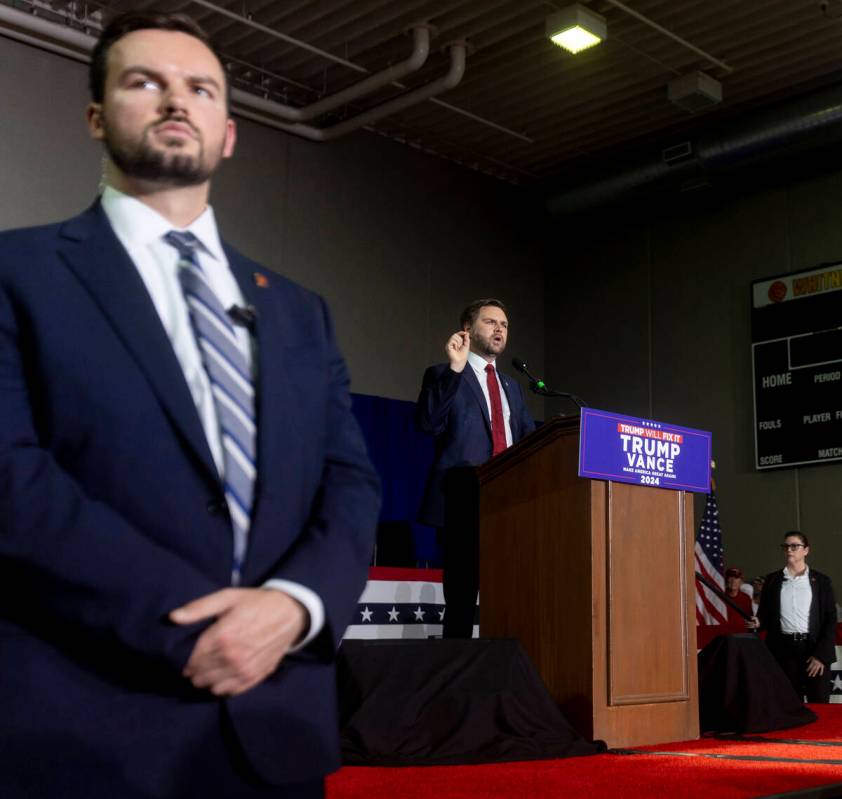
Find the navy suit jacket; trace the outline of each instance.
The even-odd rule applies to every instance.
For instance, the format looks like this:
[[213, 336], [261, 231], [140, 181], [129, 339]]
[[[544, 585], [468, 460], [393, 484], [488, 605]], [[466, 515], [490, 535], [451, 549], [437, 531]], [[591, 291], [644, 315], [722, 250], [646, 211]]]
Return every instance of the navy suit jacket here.
[[289, 655], [264, 683], [240, 696], [221, 701], [192, 687], [180, 673], [204, 625], [182, 628], [167, 622], [173, 608], [229, 585], [233, 539], [219, 477], [179, 363], [139, 275], [97, 204], [64, 224], [0, 233], [0, 796], [27, 796], [26, 781], [49, 786], [49, 774], [113, 773], [145, 795], [167, 795], [167, 787], [189, 779], [186, 763], [201, 762], [204, 743], [232, 730], [251, 766], [267, 781], [279, 783], [316, 778], [339, 765], [333, 655], [365, 582], [379, 506], [379, 486], [349, 406], [348, 377], [324, 302], [318, 297], [225, 246], [230, 266], [248, 302], [256, 308], [258, 448], [258, 480], [243, 586], [257, 586], [275, 576], [311, 587], [324, 601], [327, 622], [321, 634], [300, 653]]
[[[492, 456], [493, 443], [488, 405], [479, 382], [469, 363], [461, 373], [454, 372], [446, 362], [426, 369], [417, 403], [416, 420], [419, 430], [435, 436], [435, 451], [434, 462], [429, 475], [419, 515], [419, 523], [442, 528], [444, 524], [444, 506], [443, 481], [448, 470], [454, 467], [475, 466], [487, 462]], [[514, 443], [535, 429], [534, 421], [526, 406], [520, 384], [498, 371], [498, 378], [510, 406], [510, 425]]]

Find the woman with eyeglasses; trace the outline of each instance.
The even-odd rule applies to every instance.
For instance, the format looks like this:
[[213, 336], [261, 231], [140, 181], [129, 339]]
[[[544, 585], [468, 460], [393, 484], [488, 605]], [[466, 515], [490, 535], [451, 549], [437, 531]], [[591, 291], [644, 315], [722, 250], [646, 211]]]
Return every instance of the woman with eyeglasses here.
[[766, 643], [802, 700], [806, 697], [808, 702], [828, 703], [830, 695], [829, 666], [835, 659], [836, 608], [832, 584], [827, 576], [809, 567], [805, 559], [810, 552], [808, 537], [799, 531], [787, 532], [781, 547], [787, 560], [783, 570], [774, 572], [766, 577], [754, 626], [767, 631]]

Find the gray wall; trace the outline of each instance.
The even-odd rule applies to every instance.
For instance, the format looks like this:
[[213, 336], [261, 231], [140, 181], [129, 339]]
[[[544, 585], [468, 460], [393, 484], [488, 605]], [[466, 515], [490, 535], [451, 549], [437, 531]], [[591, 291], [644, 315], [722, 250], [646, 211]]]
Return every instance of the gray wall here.
[[[329, 145], [316, 145], [241, 119], [236, 156], [217, 175], [212, 199], [223, 236], [245, 253], [326, 296], [334, 313], [339, 337], [351, 371], [354, 391], [401, 399], [415, 399], [425, 365], [442, 360], [445, 340], [457, 327], [460, 308], [478, 296], [500, 296], [510, 306], [512, 351], [528, 353], [537, 364], [543, 360], [543, 266], [539, 238], [528, 227], [518, 190], [364, 131]], [[100, 146], [89, 140], [84, 122], [86, 66], [0, 37], [0, 91], [5, 109], [0, 120], [0, 166], [3, 189], [0, 199], [0, 229], [53, 221], [74, 214], [89, 204], [96, 192], [100, 168]], [[542, 404], [533, 400], [533, 412], [542, 416]]]
[[[842, 594], [842, 466], [832, 464], [757, 473], [754, 462], [749, 283], [754, 279], [842, 259], [842, 173], [837, 173], [712, 203], [708, 208], [665, 213], [652, 207], [630, 220], [628, 211], [602, 211], [592, 227], [576, 222], [587, 243], [569, 258], [559, 254], [548, 267], [546, 300], [548, 372], [553, 383], [580, 394], [593, 406], [713, 431], [719, 506], [727, 563], [741, 566], [751, 576], [784, 566], [778, 545], [785, 530], [799, 527], [812, 538], [811, 561], [833, 577], [837, 590]], [[574, 225], [556, 219], [548, 225], [554, 235]], [[698, 521], [703, 505], [701, 496], [696, 503]]]
[[[842, 467], [831, 465], [758, 474], [753, 470], [753, 455], [748, 287], [752, 279], [842, 258], [842, 175], [837, 173], [722, 203], [713, 210], [664, 216], [644, 224], [627, 225], [622, 214], [600, 213], [600, 224], [580, 253], [555, 255], [552, 248], [566, 230], [562, 221], [546, 224], [546, 260], [520, 191], [370, 134], [361, 133], [331, 145], [312, 144], [242, 120], [238, 152], [218, 175], [213, 198], [224, 236], [248, 254], [325, 295], [332, 306], [356, 392], [413, 400], [425, 365], [437, 361], [463, 303], [480, 295], [500, 296], [510, 304], [512, 327], [510, 351], [523, 355], [552, 385], [577, 391], [593, 405], [713, 430], [721, 513], [728, 559], [752, 573], [771, 570], [781, 561], [775, 545], [784, 528], [799, 526], [814, 538], [814, 563], [831, 574], [842, 593]], [[97, 188], [101, 153], [84, 129], [86, 67], [0, 37], [0, 90], [5, 110], [0, 121], [0, 229], [51, 221], [74, 213], [89, 203]], [[543, 417], [542, 404], [533, 401], [532, 412]]]

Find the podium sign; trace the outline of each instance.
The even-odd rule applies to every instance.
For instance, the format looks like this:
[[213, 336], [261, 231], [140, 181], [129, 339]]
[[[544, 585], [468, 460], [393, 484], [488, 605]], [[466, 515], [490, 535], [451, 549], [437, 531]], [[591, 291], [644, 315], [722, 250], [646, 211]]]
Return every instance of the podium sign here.
[[627, 416], [591, 408], [583, 408], [581, 415], [578, 475], [582, 477], [693, 492], [706, 493], [710, 490], [711, 436], [710, 432]]

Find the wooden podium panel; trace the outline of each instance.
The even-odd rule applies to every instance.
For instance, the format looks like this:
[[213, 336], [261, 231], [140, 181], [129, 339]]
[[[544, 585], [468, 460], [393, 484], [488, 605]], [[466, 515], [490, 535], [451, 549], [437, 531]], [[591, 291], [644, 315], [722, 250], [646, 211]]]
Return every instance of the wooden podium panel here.
[[612, 747], [690, 739], [699, 736], [696, 674], [692, 496], [676, 491], [578, 478], [578, 420], [557, 419], [546, 424], [535, 433], [478, 470], [480, 482], [480, 632], [483, 637], [517, 637], [533, 659], [547, 687], [573, 725], [584, 735], [605, 740]]
[[[609, 687], [609, 703], [615, 705], [681, 700], [688, 699], [689, 682], [684, 655], [687, 642], [685, 595], [684, 568], [686, 556], [685, 537], [675, 531], [684, 532], [683, 504], [684, 496], [679, 492], [646, 488], [610, 482], [607, 486], [606, 529], [606, 556]], [[641, 635], [640, 616], [646, 619], [646, 635]], [[645, 528], [638, 527], [640, 518], [650, 522]]]

